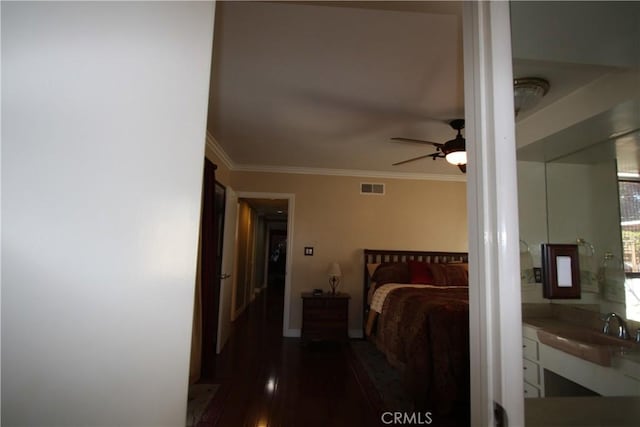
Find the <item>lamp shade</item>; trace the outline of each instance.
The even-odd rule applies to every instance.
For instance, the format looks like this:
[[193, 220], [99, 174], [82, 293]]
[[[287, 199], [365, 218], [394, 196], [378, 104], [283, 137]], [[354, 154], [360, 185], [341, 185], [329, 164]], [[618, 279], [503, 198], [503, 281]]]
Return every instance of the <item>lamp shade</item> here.
[[331, 263], [328, 271], [328, 275], [331, 277], [341, 277], [342, 275], [341, 269], [339, 263], [335, 262]]
[[455, 165], [466, 165], [467, 161], [467, 156], [466, 151], [454, 151], [447, 154], [446, 154], [445, 158], [448, 163]]
[[455, 138], [451, 140], [446, 142], [442, 148], [442, 151], [445, 156], [446, 161], [454, 165], [459, 166], [466, 165], [467, 161], [466, 148], [466, 141], [462, 136], [460, 131], [464, 125], [464, 121], [460, 120], [461, 123], [454, 123], [457, 127], [458, 133]]

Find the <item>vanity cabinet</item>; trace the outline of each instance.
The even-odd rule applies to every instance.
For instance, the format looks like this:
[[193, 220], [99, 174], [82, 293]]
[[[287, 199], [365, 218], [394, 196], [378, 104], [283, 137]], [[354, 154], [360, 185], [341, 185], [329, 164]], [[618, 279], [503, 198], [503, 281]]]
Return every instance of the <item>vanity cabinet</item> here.
[[[550, 381], [555, 378], [560, 377], [602, 396], [640, 396], [640, 355], [633, 355], [617, 356], [613, 358], [611, 366], [602, 366], [569, 354], [540, 342], [537, 337], [537, 328], [523, 323], [523, 362], [524, 394], [525, 398], [536, 397], [550, 397], [557, 396], [557, 381]], [[552, 378], [548, 378], [549, 382], [545, 388], [545, 371], [553, 373]], [[565, 390], [562, 395], [570, 395]]]
[[543, 367], [602, 396], [640, 396], [640, 376], [638, 372], [640, 365], [626, 357], [615, 357], [612, 361], [612, 366], [608, 367], [599, 365], [582, 359], [544, 344], [540, 344], [540, 356]]
[[524, 398], [533, 398], [544, 397], [544, 380], [543, 369], [540, 363], [540, 344], [537, 340], [536, 329], [523, 325], [523, 367], [524, 389]]

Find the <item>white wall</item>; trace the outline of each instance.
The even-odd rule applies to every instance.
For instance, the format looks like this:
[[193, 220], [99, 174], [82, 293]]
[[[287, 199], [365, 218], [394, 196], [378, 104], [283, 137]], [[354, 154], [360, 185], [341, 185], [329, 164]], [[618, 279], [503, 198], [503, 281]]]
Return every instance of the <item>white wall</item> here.
[[[530, 245], [534, 267], [541, 267], [540, 243], [575, 243], [579, 236], [594, 245], [595, 253], [594, 257], [581, 256], [581, 270], [590, 271], [596, 274], [601, 266], [605, 252], [613, 252], [618, 260], [622, 259], [619, 220], [616, 166], [614, 161], [604, 161], [596, 164], [548, 163], [519, 161], [518, 166], [520, 237]], [[602, 312], [609, 311], [624, 311], [624, 306], [604, 299], [584, 282], [582, 296], [580, 300], [554, 300], [553, 303], [584, 304], [600, 304]], [[523, 283], [522, 302], [551, 302], [542, 297], [542, 284], [531, 285]], [[586, 249], [580, 249], [581, 255], [587, 255]]]
[[2, 344], [2, 425], [73, 425], [174, 426], [184, 424], [185, 417], [199, 213], [214, 8], [212, 2], [82, 2], [2, 3]]
[[[547, 213], [545, 179], [545, 164], [541, 162], [528, 162], [520, 161], [517, 163], [518, 185], [519, 223], [520, 239], [525, 241], [529, 246], [533, 260], [534, 266], [541, 267], [541, 254], [540, 245], [547, 242]], [[523, 245], [521, 251], [525, 250]]]
[[594, 244], [593, 236], [595, 227], [593, 215], [594, 199], [592, 189], [592, 167], [588, 165], [551, 162], [547, 164], [547, 183], [546, 187], [548, 204], [547, 208], [548, 220], [548, 232], [550, 243], [575, 243], [577, 238], [581, 237]]

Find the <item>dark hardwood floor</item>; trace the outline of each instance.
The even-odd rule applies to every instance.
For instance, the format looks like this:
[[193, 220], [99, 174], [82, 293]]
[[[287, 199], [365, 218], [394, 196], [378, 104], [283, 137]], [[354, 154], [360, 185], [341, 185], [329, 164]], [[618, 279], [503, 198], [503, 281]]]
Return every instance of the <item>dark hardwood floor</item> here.
[[348, 426], [352, 427], [381, 425], [378, 411], [367, 390], [367, 386], [360, 383], [354, 371], [355, 367], [349, 356], [348, 345], [328, 343], [311, 343], [304, 346], [298, 338], [282, 338], [283, 298], [282, 287], [275, 286], [263, 291], [234, 324], [234, 331], [221, 354], [215, 358], [216, 373], [211, 382], [222, 384], [210, 407], [198, 425], [202, 427], [245, 427]]

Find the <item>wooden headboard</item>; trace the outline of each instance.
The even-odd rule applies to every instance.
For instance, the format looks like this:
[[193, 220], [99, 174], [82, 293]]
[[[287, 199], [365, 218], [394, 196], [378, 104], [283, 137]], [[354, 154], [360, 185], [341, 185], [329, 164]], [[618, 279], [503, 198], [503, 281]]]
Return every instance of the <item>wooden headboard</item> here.
[[369, 309], [368, 302], [368, 296], [370, 281], [367, 264], [390, 262], [403, 262], [414, 261], [434, 263], [468, 262], [468, 253], [464, 252], [445, 252], [423, 251], [389, 250], [371, 249], [364, 249], [364, 262], [363, 267], [364, 271], [363, 280], [363, 328], [366, 323]]
[[423, 262], [434, 263], [468, 262], [468, 253], [464, 252], [442, 252], [420, 251], [390, 250], [364, 249], [364, 268], [366, 272], [366, 265], [370, 263], [395, 262], [405, 262], [412, 260]]

